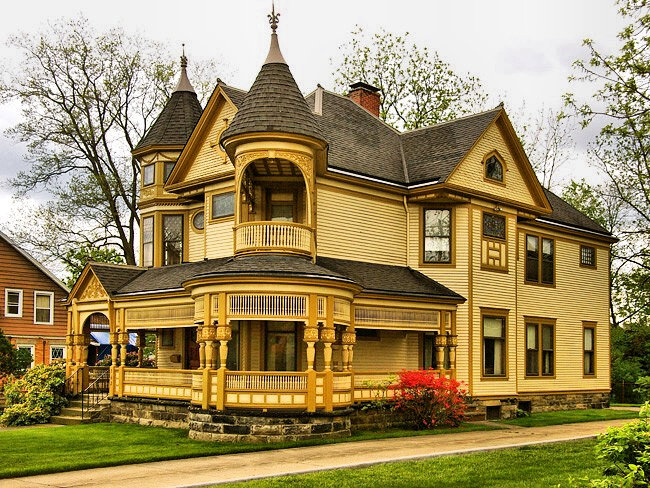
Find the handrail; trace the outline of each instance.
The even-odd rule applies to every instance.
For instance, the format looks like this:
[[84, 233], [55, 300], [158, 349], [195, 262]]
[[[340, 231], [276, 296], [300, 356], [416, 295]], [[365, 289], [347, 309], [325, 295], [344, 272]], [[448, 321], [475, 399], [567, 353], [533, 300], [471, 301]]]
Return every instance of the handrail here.
[[80, 370], [78, 369], [65, 378], [63, 386], [63, 396], [68, 396], [71, 391], [73, 390], [72, 387]]
[[286, 251], [304, 254], [312, 254], [314, 242], [313, 229], [308, 225], [291, 222], [263, 221], [252, 221], [238, 224], [234, 227], [235, 253], [249, 252], [280, 251]]
[[85, 388], [81, 395], [81, 415], [82, 419], [85, 418], [85, 412], [96, 406], [103, 400], [108, 397], [109, 391], [109, 379], [110, 371], [106, 370], [100, 372], [96, 379]]

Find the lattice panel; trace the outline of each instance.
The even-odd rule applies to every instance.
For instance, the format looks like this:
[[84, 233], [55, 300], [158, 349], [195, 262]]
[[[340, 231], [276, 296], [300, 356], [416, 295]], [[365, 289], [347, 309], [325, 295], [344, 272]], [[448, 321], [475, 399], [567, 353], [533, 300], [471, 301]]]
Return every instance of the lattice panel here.
[[180, 324], [185, 325], [193, 323], [195, 312], [195, 304], [183, 305], [160, 307], [138, 308], [126, 309], [126, 326], [160, 325], [163, 323], [166, 325], [171, 325]]
[[303, 318], [307, 317], [307, 297], [303, 295], [279, 295], [257, 294], [230, 294], [228, 297], [228, 315], [234, 317], [280, 317]]
[[407, 309], [389, 308], [367, 307], [356, 306], [355, 311], [355, 325], [362, 326], [409, 328], [413, 329], [424, 328], [429, 329], [439, 327], [439, 311], [434, 311]]
[[322, 296], [318, 296], [317, 304], [318, 312], [318, 318], [325, 318], [326, 316], [326, 297]]

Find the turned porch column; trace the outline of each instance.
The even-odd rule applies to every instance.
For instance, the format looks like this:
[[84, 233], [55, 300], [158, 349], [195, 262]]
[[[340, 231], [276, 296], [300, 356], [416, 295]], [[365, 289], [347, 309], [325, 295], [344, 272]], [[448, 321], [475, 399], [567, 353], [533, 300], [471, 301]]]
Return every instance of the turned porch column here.
[[326, 303], [326, 322], [321, 330], [320, 339], [324, 347], [323, 351], [324, 359], [324, 371], [331, 371], [332, 355], [332, 345], [335, 341], [336, 337], [336, 332], [334, 324], [334, 297], [328, 295]]
[[220, 344], [219, 349], [220, 369], [226, 370], [227, 366], [228, 344], [232, 337], [232, 332], [230, 324], [227, 319], [226, 294], [225, 292], [220, 292], [218, 299], [218, 327], [216, 333], [216, 337]]
[[206, 346], [205, 341], [203, 337], [203, 326], [198, 324], [197, 329], [197, 342], [199, 346], [199, 369], [206, 369]]

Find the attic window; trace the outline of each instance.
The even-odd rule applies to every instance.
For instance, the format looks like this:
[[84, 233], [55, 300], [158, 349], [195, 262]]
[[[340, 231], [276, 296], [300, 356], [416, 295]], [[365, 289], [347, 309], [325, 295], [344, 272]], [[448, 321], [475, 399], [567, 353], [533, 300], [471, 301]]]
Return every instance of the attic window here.
[[500, 182], [503, 182], [503, 165], [496, 155], [491, 155], [485, 162], [485, 177], [488, 179]]

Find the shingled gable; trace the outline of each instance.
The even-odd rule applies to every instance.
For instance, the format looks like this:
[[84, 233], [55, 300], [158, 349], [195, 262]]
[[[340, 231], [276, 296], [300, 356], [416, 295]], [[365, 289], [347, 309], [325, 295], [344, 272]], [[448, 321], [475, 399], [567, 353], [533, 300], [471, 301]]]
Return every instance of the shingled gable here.
[[245, 97], [241, 106], [227, 130], [221, 136], [221, 144], [225, 145], [227, 141], [235, 136], [249, 133], [278, 132], [307, 136], [321, 141], [325, 141], [323, 133], [315, 117], [298, 87], [289, 68], [280, 52], [276, 33], [273, 32], [268, 56], [251, 88]]
[[140, 153], [150, 147], [163, 146], [185, 146], [202, 113], [202, 109], [194, 89], [188, 79], [186, 69], [187, 61], [184, 55], [181, 59], [181, 72], [177, 86], [158, 117], [142, 139], [133, 150], [134, 153]]

